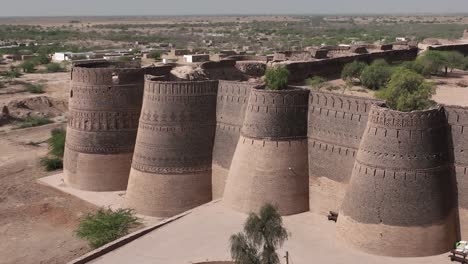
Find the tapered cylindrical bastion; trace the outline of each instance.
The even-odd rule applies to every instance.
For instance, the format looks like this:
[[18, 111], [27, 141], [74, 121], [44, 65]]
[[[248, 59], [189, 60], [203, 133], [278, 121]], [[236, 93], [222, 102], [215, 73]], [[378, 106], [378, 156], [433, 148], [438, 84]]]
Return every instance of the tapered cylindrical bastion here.
[[216, 133], [213, 150], [212, 173], [212, 181], [213, 199], [221, 198], [223, 194], [231, 163], [240, 136], [240, 132], [243, 122], [246, 108], [251, 89], [258, 85], [254, 83], [231, 81], [219, 81], [219, 85], [217, 99], [216, 117], [217, 121]]
[[444, 106], [447, 114], [448, 120], [451, 130], [451, 140], [452, 138], [451, 146], [457, 182], [458, 192], [458, 196], [459, 216], [461, 237], [463, 238], [468, 237], [468, 107], [452, 106]]
[[435, 255], [446, 252], [452, 248], [457, 239], [456, 208], [456, 185], [450, 160], [448, 140], [448, 125], [443, 108], [404, 113], [373, 105], [370, 111], [368, 123], [361, 142], [346, 195], [338, 218], [337, 229], [338, 236], [358, 249], [374, 254], [398, 257], [411, 257]]
[[276, 91], [261, 89], [251, 89], [249, 100], [239, 140], [233, 158], [223, 198], [225, 205], [241, 212], [247, 212], [257, 211], [266, 203], [277, 205], [280, 215], [291, 215], [309, 210], [308, 191], [307, 143], [307, 112], [308, 90], [290, 87], [289, 89]]
[[144, 74], [139, 65], [103, 62], [78, 65], [72, 68], [68, 120], [64, 159], [64, 180], [66, 184], [74, 188], [91, 191], [113, 191], [126, 189], [134, 147], [143, 94], [144, 80]]
[[366, 126], [371, 105], [376, 104], [383, 104], [383, 101], [374, 99], [327, 92], [311, 91], [309, 98], [308, 131], [308, 146], [310, 189], [310, 210], [317, 213], [326, 214], [331, 210], [338, 211], [342, 203], [355, 160], [355, 158], [362, 136]]
[[211, 201], [211, 169], [212, 153], [216, 124], [216, 100], [218, 81], [192, 81], [170, 82], [146, 80], [143, 103], [135, 149], [126, 197], [126, 204], [141, 214], [162, 217], [172, 216], [207, 202]]

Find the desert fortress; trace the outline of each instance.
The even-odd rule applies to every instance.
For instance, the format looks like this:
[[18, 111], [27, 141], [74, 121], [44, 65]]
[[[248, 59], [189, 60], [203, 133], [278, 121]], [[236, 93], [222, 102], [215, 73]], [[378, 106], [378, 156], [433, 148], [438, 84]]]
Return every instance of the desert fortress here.
[[[340, 212], [337, 224], [338, 237], [356, 248], [373, 254], [404, 257], [428, 256], [448, 251], [461, 235], [468, 235], [468, 130], [468, 108], [442, 105], [435, 109], [405, 113], [386, 109], [384, 101], [290, 86], [286, 90], [274, 91], [264, 89], [260, 83], [230, 80], [174, 80], [168, 77], [168, 67], [139, 68], [127, 65], [90, 63], [73, 67], [70, 97], [70, 116], [67, 131], [65, 158], [65, 183], [74, 188], [92, 191], [126, 190], [126, 205], [145, 215], [164, 217], [175, 215], [220, 197], [224, 206], [246, 213], [257, 210], [265, 203], [274, 203], [283, 216], [310, 211], [323, 215], [331, 211]], [[290, 67], [291, 75], [296, 79], [294, 68], [302, 75], [325, 61], [318, 61], [316, 66], [309, 62], [294, 62]]]

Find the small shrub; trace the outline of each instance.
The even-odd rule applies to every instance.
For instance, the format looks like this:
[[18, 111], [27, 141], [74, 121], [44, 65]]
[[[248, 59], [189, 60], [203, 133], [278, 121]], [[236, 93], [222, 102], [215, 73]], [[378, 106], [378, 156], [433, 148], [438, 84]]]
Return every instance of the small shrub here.
[[60, 128], [56, 128], [51, 131], [51, 136], [48, 140], [49, 150], [49, 154], [58, 157], [63, 158], [64, 152], [66, 133], [65, 129]]
[[160, 60], [161, 58], [161, 52], [157, 51], [153, 51], [149, 53], [147, 57], [150, 58], [157, 60]]
[[327, 81], [323, 78], [319, 76], [314, 76], [314, 77], [307, 79], [306, 82], [307, 85], [313, 88], [317, 88], [319, 89], [323, 87], [326, 82]]
[[53, 73], [54, 72], [60, 72], [64, 70], [62, 66], [58, 63], [50, 63], [46, 65], [46, 68], [47, 72]]
[[42, 54], [32, 58], [31, 61], [36, 65], [44, 65], [49, 63], [50, 61], [48, 57], [46, 55]]
[[130, 62], [132, 59], [130, 57], [126, 56], [122, 56], [117, 59], [119, 62]]
[[43, 167], [44, 167], [46, 171], [51, 171], [58, 170], [63, 168], [63, 161], [61, 158], [55, 157], [43, 157], [45, 158], [41, 158], [40, 162]]
[[392, 73], [391, 67], [383, 60], [375, 60], [371, 65], [366, 67], [363, 71], [361, 75], [361, 81], [363, 86], [370, 89], [377, 90], [384, 87], [388, 82]]
[[31, 146], [37, 147], [41, 145], [40, 144], [43, 142], [29, 141], [30, 142], [26, 143], [26, 145]]
[[27, 60], [29, 61], [26, 61], [20, 64], [19, 66], [23, 71], [25, 73], [31, 73], [35, 71], [35, 64], [31, 61]]
[[288, 82], [289, 71], [287, 70], [285, 66], [278, 66], [278, 67], [267, 69], [265, 75], [266, 85], [266, 89], [273, 90], [282, 90], [286, 88], [287, 88]]
[[88, 214], [81, 220], [78, 228], [76, 231], [77, 236], [88, 241], [89, 245], [94, 248], [97, 248], [128, 234], [130, 228], [140, 224], [139, 220], [135, 215], [134, 211], [130, 209], [119, 209], [115, 211], [109, 208], [107, 209], [101, 209], [94, 214]]
[[31, 93], [40, 94], [40, 93], [44, 93], [43, 86], [44, 85], [36, 84], [26, 84], [25, 86], [27, 91]]
[[330, 85], [328, 87], [327, 85], [325, 89], [329, 91], [334, 91], [342, 89], [340, 86]]
[[7, 77], [6, 78], [11, 80], [12, 79], [21, 77], [22, 75], [18, 69], [14, 68], [10, 69], [10, 70], [3, 73], [3, 76]]
[[400, 68], [393, 73], [387, 87], [376, 93], [376, 97], [386, 100], [387, 105], [392, 109], [405, 112], [408, 112], [416, 110], [423, 110], [431, 107], [435, 103], [430, 99], [435, 92], [433, 84], [426, 81], [424, 77], [410, 70], [404, 68]]
[[361, 82], [360, 78], [363, 71], [367, 66], [367, 64], [363, 62], [355, 61], [351, 62], [353, 63], [346, 64], [341, 73], [341, 78], [344, 80], [350, 80], [357, 79]]
[[26, 128], [44, 125], [47, 124], [52, 123], [53, 121], [47, 118], [39, 117], [28, 117], [20, 121], [16, 128], [20, 129], [22, 128]]
[[464, 88], [468, 87], [468, 82], [464, 81], [459, 81], [455, 84], [458, 86]]

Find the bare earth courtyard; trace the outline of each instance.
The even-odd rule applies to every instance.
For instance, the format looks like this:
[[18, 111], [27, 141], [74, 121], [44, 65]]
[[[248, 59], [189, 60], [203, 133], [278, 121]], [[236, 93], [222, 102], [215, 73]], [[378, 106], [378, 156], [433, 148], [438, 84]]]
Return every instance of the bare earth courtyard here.
[[[240, 231], [247, 215], [225, 208], [222, 204], [222, 200], [213, 202], [196, 208], [187, 215], [136, 240], [93, 261], [90, 263], [115, 264], [133, 263], [146, 264], [155, 263], [178, 264], [186, 264], [207, 261], [222, 261], [230, 260], [230, 255], [228, 249], [229, 236]], [[294, 264], [317, 263], [343, 264], [348, 263], [380, 263], [384, 264], [411, 263], [417, 264], [430, 263], [443, 263], [448, 261], [448, 254], [421, 258], [393, 258], [366, 254], [353, 249], [336, 239], [335, 228], [335, 223], [327, 220], [325, 216], [308, 212], [296, 215], [283, 217], [283, 221], [291, 236], [282, 249], [279, 254], [284, 257], [285, 251], [289, 251], [290, 263]]]

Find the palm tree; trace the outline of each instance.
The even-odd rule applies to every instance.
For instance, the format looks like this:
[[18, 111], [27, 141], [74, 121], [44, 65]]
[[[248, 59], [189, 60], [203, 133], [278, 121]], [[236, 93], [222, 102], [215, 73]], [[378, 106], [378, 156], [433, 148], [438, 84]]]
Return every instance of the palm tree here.
[[265, 204], [260, 210], [259, 215], [251, 212], [244, 225], [244, 232], [242, 232], [232, 235], [230, 239], [230, 247], [231, 255], [237, 264], [279, 264], [280, 262], [276, 249], [282, 246], [284, 241], [288, 239], [288, 232], [283, 226], [282, 219], [274, 206], [270, 204]]

